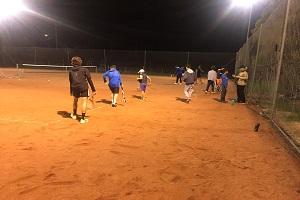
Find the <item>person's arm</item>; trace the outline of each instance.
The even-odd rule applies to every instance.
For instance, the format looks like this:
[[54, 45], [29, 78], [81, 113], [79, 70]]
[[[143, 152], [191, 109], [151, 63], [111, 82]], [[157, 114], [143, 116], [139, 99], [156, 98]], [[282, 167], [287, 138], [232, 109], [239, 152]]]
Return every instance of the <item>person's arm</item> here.
[[69, 72], [69, 76], [70, 88], [70, 94], [72, 97], [72, 79], [71, 72]]
[[87, 80], [90, 86], [93, 93], [94, 94], [96, 94], [96, 90], [94, 86], [93, 82], [91, 78], [90, 71], [89, 73], [88, 69], [86, 69], [85, 72]]
[[149, 84], [147, 85], [151, 85], [151, 81], [152, 82], [150, 77], [148, 76], [147, 75], [147, 79], [149, 79]]
[[107, 75], [108, 76], [109, 71], [108, 71], [103, 74], [103, 78], [104, 84], [108, 84], [108, 83], [106, 79]]
[[119, 76], [120, 86], [123, 87], [122, 79], [120, 74], [119, 72]]

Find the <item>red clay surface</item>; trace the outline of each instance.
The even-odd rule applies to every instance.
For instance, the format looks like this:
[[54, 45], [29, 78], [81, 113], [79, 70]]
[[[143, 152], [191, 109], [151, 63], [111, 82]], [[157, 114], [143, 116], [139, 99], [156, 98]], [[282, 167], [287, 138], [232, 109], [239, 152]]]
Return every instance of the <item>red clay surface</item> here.
[[[152, 86], [147, 88], [147, 98], [144, 102], [139, 100], [140, 93], [137, 89], [138, 85], [134, 75], [122, 75], [127, 102], [123, 104], [121, 94], [118, 99], [118, 105], [115, 109], [110, 106], [110, 92], [102, 80], [102, 74], [91, 74], [98, 93], [95, 107], [87, 113], [89, 121], [86, 125], [68, 117], [72, 111], [72, 98], [69, 94], [68, 74], [61, 74], [28, 74], [20, 79], [1, 78], [0, 130], [0, 199], [73, 199], [109, 200], [118, 199], [172, 200], [225, 199], [231, 200], [250, 199], [268, 199], [293, 200], [300, 199], [300, 164], [283, 146], [276, 133], [266, 120], [246, 105], [221, 104], [215, 100], [220, 98], [219, 93], [204, 95], [205, 84], [195, 86], [196, 94], [188, 105], [184, 103], [183, 85], [174, 85], [174, 77], [152, 77]], [[235, 97], [235, 88], [231, 82], [226, 98]], [[253, 131], [256, 122], [261, 124], [258, 132]]]

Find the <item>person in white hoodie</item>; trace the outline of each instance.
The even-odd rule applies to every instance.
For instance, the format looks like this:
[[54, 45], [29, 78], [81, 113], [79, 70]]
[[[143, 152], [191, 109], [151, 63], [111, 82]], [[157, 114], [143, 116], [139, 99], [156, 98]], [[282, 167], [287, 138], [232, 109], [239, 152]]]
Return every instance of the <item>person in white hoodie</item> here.
[[215, 66], [212, 66], [210, 72], [209, 70], [208, 74], [207, 78], [208, 76], [208, 81], [205, 92], [207, 94], [208, 91], [210, 86], [212, 87], [212, 92], [210, 93], [214, 93], [214, 84], [217, 78], [217, 72], [215, 70]]
[[184, 88], [184, 93], [187, 99], [186, 102], [188, 105], [191, 99], [192, 94], [194, 85], [197, 80], [197, 78], [196, 74], [191, 68], [190, 64], [187, 64], [186, 67], [186, 71], [184, 73], [183, 79], [186, 84]]

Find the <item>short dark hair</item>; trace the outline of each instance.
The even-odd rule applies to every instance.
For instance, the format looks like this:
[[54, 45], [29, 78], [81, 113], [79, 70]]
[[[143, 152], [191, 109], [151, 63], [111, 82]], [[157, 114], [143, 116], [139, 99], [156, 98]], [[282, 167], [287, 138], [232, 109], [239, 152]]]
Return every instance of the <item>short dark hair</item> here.
[[210, 68], [213, 70], [215, 70], [215, 66], [214, 65]]

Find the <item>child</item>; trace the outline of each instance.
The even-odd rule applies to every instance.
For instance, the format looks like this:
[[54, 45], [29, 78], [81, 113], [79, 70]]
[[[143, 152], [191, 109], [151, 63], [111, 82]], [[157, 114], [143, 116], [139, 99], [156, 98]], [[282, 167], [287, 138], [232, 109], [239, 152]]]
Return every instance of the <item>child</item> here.
[[138, 73], [140, 74], [139, 78], [136, 79], [140, 82], [140, 89], [142, 93], [142, 95], [141, 100], [145, 100], [145, 93], [147, 85], [147, 81], [149, 78], [149, 82], [150, 81], [148, 85], [150, 86], [151, 85], [151, 81], [150, 77], [146, 75], [144, 69], [140, 69]]
[[223, 72], [221, 76], [222, 84], [221, 82], [222, 87], [221, 98], [220, 102], [223, 103], [225, 103], [225, 99], [227, 91], [228, 84], [228, 80], [227, 73], [228, 75], [228, 70], [224, 68], [223, 71]]

